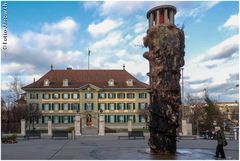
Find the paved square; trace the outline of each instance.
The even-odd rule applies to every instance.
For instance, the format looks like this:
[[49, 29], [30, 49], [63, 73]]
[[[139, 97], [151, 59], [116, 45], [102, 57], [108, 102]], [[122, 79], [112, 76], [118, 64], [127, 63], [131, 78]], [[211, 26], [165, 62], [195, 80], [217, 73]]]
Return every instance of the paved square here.
[[[19, 140], [17, 144], [2, 144], [2, 156], [1, 156], [3, 160], [13, 160], [17, 159], [22, 160], [36, 159], [41, 160], [41, 159], [48, 160], [74, 160], [72, 159], [81, 160], [95, 160], [110, 159], [115, 160], [119, 159], [123, 160], [127, 159], [131, 160], [132, 159], [138, 160], [139, 159], [215, 159], [214, 157], [216, 142], [215, 140], [181, 140], [177, 143], [178, 149], [178, 153], [176, 157], [168, 157], [164, 158], [164, 156], [151, 155], [147, 152], [148, 146], [148, 137], [144, 140], [118, 140], [118, 135], [112, 136], [81, 136], [73, 140], [54, 140], [45, 137], [41, 139]], [[239, 157], [238, 152], [238, 141], [228, 141], [229, 145], [225, 148], [225, 152], [228, 159], [234, 159], [238, 160]]]

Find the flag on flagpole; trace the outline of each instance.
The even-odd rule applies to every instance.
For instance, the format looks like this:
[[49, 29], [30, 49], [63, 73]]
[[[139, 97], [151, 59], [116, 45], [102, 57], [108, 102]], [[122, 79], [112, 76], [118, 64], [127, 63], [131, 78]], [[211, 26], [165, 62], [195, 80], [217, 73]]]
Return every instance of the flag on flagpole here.
[[88, 56], [90, 56], [90, 51], [88, 47]]

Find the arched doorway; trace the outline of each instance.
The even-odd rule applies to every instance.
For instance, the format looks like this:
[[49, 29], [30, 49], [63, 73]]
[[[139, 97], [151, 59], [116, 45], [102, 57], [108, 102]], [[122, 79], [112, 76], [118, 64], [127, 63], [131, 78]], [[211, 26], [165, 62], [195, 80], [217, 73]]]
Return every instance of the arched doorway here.
[[86, 117], [86, 126], [92, 126], [92, 115], [88, 113]]

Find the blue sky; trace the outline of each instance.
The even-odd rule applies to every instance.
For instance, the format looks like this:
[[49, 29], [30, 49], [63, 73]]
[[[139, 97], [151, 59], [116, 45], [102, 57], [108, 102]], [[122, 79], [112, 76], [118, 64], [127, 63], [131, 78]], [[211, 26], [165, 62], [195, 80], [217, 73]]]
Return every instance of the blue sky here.
[[238, 84], [239, 76], [239, 48], [238, 44], [239, 38], [239, 4], [237, 1], [233, 2], [200, 1], [196, 2], [192, 1], [161, 2], [157, 1], [112, 2], [108, 1], [104, 2], [84, 2], [19, 2], [13, 1], [8, 3], [8, 50], [6, 51], [6, 56], [2, 55], [1, 60], [1, 91], [4, 93], [8, 88], [7, 84], [11, 80], [13, 75], [19, 75], [25, 84], [32, 82], [33, 78], [39, 79], [45, 73], [50, 69], [52, 63], [55, 69], [64, 69], [69, 66], [78, 69], [87, 69], [87, 49], [90, 48], [91, 52], [91, 68], [98, 69], [121, 69], [124, 63], [128, 71], [144, 82], [149, 82], [146, 74], [149, 70], [147, 61], [142, 56], [148, 49], [142, 47], [142, 39], [146, 34], [148, 23], [146, 17], [146, 12], [153, 7], [162, 4], [170, 4], [177, 7], [178, 12], [175, 18], [175, 24], [180, 27], [184, 24], [186, 52], [184, 72], [185, 94], [190, 93], [196, 96], [202, 96], [204, 87], [208, 89], [210, 95], [216, 100], [229, 101], [233, 101], [238, 99], [238, 89], [234, 86]]

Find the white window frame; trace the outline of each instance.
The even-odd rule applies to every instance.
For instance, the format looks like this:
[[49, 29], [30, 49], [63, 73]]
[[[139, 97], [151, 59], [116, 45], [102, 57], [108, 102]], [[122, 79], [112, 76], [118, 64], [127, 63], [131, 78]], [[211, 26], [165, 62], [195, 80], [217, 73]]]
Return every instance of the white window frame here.
[[111, 103], [110, 106], [110, 110], [114, 110], [114, 103]]
[[64, 87], [68, 86], [68, 79], [64, 79], [63, 82], [63, 86], [66, 86]]
[[44, 93], [44, 99], [50, 99], [49, 94]]
[[59, 123], [59, 119], [58, 116], [54, 116], [54, 123]]
[[59, 99], [59, 94], [57, 93], [53, 93], [53, 97], [54, 95], [53, 99]]
[[77, 93], [73, 93], [73, 99], [78, 99], [78, 94]]
[[119, 117], [119, 122], [124, 122], [124, 117], [125, 116], [121, 115]]
[[68, 110], [68, 105], [69, 104], [65, 103], [63, 105], [63, 110], [66, 111]]
[[63, 121], [63, 123], [68, 123], [68, 116], [64, 116]]
[[49, 86], [50, 82], [48, 79], [45, 79], [44, 82], [44, 86]]
[[68, 93], [64, 93], [63, 95], [63, 99], [68, 99]]
[[44, 118], [44, 123], [48, 123], [49, 118], [50, 117], [46, 116]]
[[[48, 104], [44, 104], [44, 111], [49, 111], [50, 109], [50, 105]], [[47, 108], [47, 109], [46, 110], [46, 108]]]
[[100, 98], [105, 98], [105, 93], [100, 93]]
[[121, 103], [120, 106], [120, 110], [124, 110], [124, 103]]
[[114, 98], [114, 93], [109, 93], [108, 96], [110, 97], [107, 97], [111, 99]]
[[105, 110], [105, 103], [101, 103], [100, 105], [100, 109]]
[[114, 123], [114, 115], [110, 115], [110, 123]]
[[54, 106], [54, 111], [58, 111], [59, 107], [59, 104], [53, 104]]
[[86, 105], [87, 107], [86, 108], [89, 112], [92, 108], [92, 104], [91, 103], [87, 103]]
[[91, 93], [86, 93], [86, 97], [87, 99], [91, 99]]

